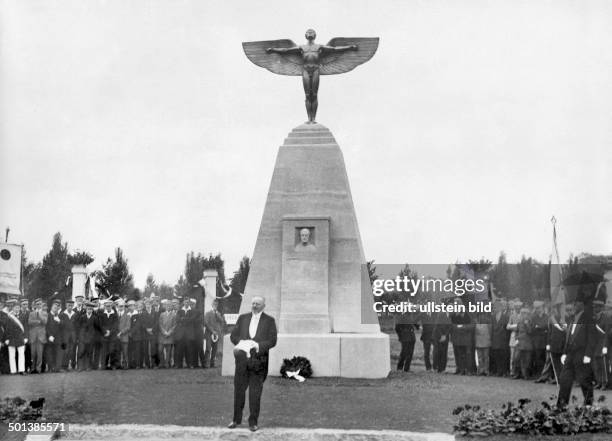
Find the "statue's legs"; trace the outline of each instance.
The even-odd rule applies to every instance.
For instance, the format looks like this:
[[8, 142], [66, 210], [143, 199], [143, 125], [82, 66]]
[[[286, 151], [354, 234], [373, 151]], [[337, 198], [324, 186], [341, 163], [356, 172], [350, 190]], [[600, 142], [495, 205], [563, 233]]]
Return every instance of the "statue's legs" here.
[[318, 69], [314, 68], [305, 67], [303, 71], [303, 85], [305, 93], [305, 102], [309, 123], [314, 123], [315, 121], [316, 113], [318, 105], [317, 94], [319, 82], [319, 74]]
[[318, 69], [313, 72], [312, 77], [311, 89], [312, 93], [311, 94], [312, 118], [312, 122], [316, 122], [315, 121], [318, 105], [318, 99], [319, 77], [319, 71]]

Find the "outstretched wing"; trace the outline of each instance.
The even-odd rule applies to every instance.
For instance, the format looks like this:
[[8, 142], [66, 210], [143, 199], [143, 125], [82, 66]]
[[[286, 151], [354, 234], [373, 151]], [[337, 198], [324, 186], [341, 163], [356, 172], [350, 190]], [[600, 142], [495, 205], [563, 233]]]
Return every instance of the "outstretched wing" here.
[[378, 48], [379, 38], [346, 38], [341, 37], [330, 40], [327, 46], [333, 46], [331, 47], [357, 45], [358, 49], [339, 52], [328, 51], [323, 53], [320, 62], [320, 67], [319, 71], [321, 75], [328, 75], [339, 74], [351, 71], [357, 66], [366, 62], [372, 58]]
[[302, 76], [302, 71], [303, 59], [299, 54], [289, 54], [267, 53], [265, 49], [272, 48], [291, 48], [297, 46], [292, 40], [286, 39], [278, 40], [247, 42], [242, 43], [244, 51], [249, 60], [255, 64], [277, 74], [283, 75]]

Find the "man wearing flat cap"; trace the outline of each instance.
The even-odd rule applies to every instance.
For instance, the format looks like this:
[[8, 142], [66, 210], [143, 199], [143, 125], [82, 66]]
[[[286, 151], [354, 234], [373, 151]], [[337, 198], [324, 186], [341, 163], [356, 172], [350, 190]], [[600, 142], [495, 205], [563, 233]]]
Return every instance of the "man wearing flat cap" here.
[[78, 365], [79, 370], [91, 370], [94, 365], [94, 353], [93, 355], [94, 346], [99, 326], [97, 317], [94, 313], [95, 304], [92, 301], [85, 304], [85, 312], [78, 315], [79, 329], [79, 342]]
[[544, 310], [544, 301], [534, 301], [533, 304], [534, 310], [531, 318], [532, 328], [531, 338], [533, 345], [533, 371], [539, 375], [542, 371], [546, 361], [546, 348], [548, 336], [548, 324], [549, 320]]
[[44, 346], [47, 341], [46, 336], [46, 327], [48, 319], [48, 315], [42, 308], [43, 303], [41, 298], [36, 298], [33, 303], [33, 310], [29, 315], [28, 321], [29, 333], [29, 340], [31, 345], [32, 357], [32, 373], [41, 373], [43, 360]]
[[109, 299], [104, 300], [104, 310], [99, 315], [99, 323], [102, 340], [101, 357], [102, 369], [107, 369], [116, 368], [117, 332], [118, 334], [118, 319], [117, 315], [113, 309], [113, 302]]
[[175, 346], [175, 368], [182, 368], [184, 359], [187, 368], [194, 368], [195, 356], [193, 352], [195, 336], [195, 328], [197, 317], [196, 313], [193, 309], [189, 298], [185, 297], [183, 300], [183, 307], [178, 310], [176, 316], [176, 325], [174, 334]]
[[[145, 298], [144, 303], [145, 307], [141, 314], [142, 325], [145, 331], [144, 336], [145, 354], [144, 359], [146, 367], [149, 368], [153, 367], [156, 368], [159, 366], [159, 357], [157, 351], [157, 342], [159, 322], [159, 318], [158, 313], [155, 312], [153, 308], [153, 300], [150, 298]], [[154, 299], [154, 293], [150, 296]]]
[[19, 321], [21, 322], [24, 327], [26, 337], [25, 352], [25, 366], [26, 372], [31, 372], [31, 346], [29, 340], [29, 323], [28, 325], [30, 309], [29, 308], [29, 302], [27, 298], [23, 298], [20, 303]]
[[61, 302], [59, 300], [55, 300], [52, 304], [46, 327], [48, 351], [48, 366], [50, 372], [57, 372], [62, 370], [63, 354], [63, 331], [64, 327], [60, 313]]
[[66, 301], [66, 306], [64, 310], [61, 314], [61, 318], [64, 325], [63, 332], [64, 332], [63, 339], [65, 346], [64, 357], [62, 365], [65, 370], [76, 369], [77, 332], [77, 313], [73, 310], [74, 302], [71, 298]]
[[127, 369], [129, 366], [129, 333], [131, 325], [131, 318], [125, 307], [125, 303], [123, 299], [119, 299], [116, 303], [118, 320], [118, 328], [117, 337], [119, 341], [119, 345], [120, 349], [117, 356], [118, 365], [123, 369]]

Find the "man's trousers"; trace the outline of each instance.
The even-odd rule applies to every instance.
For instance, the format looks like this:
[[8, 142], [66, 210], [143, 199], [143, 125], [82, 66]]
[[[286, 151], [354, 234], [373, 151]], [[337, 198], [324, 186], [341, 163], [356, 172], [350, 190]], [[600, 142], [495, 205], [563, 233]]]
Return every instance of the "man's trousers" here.
[[448, 338], [443, 342], [439, 342], [433, 343], [434, 348], [433, 349], [433, 363], [434, 369], [438, 372], [445, 372], [447, 364], [448, 348]]
[[234, 412], [233, 421], [238, 424], [242, 422], [242, 416], [245, 403], [246, 390], [249, 389], [249, 409], [250, 413], [248, 421], [249, 426], [257, 425], [260, 411], [260, 402], [263, 389], [263, 384], [265, 380], [265, 373], [253, 371], [247, 367], [244, 361], [236, 360], [236, 369], [234, 379]]
[[408, 372], [410, 369], [412, 359], [414, 350], [415, 343], [414, 339], [410, 341], [400, 341], [401, 345], [401, 350], [398, 361], [397, 370], [402, 370]]
[[25, 372], [25, 346], [22, 345], [17, 347], [13, 346], [8, 346], [8, 352], [10, 372], [12, 374]]
[[574, 380], [578, 382], [582, 390], [584, 401], [584, 405], [591, 405], [593, 402], [593, 371], [591, 363], [583, 364], [583, 357], [577, 354], [571, 353], [567, 355], [560, 377], [560, 385], [557, 406], [564, 407], [568, 404]]

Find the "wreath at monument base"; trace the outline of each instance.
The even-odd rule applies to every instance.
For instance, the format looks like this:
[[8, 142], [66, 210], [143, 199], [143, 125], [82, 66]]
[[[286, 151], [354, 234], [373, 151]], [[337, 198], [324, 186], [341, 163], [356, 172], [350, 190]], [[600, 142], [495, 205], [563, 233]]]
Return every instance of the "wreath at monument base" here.
[[305, 357], [299, 356], [295, 356], [291, 359], [284, 359], [280, 371], [282, 378], [293, 378], [301, 382], [308, 378], [312, 376], [312, 367], [310, 361]]

